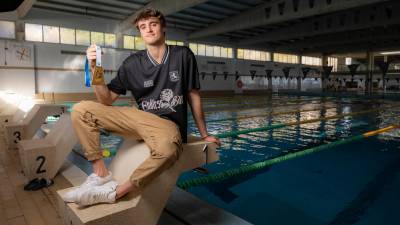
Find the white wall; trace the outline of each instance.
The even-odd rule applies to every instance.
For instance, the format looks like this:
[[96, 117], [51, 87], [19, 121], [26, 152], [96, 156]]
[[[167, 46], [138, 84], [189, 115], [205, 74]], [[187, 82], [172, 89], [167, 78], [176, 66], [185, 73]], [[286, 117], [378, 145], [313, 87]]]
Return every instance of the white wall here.
[[[92, 92], [92, 88], [88, 88], [84, 86], [84, 71], [70, 71], [48, 70], [41, 70], [41, 68], [73, 69], [79, 69], [84, 70], [85, 54], [86, 47], [56, 44], [40, 43], [35, 43], [36, 46], [37, 56], [36, 64], [38, 77], [38, 92], [55, 92], [59, 93], [78, 92]], [[127, 50], [122, 50], [103, 48], [102, 64], [105, 70], [117, 70], [118, 68], [125, 58], [129, 56], [131, 52]], [[105, 77], [107, 81], [111, 80], [116, 75], [116, 71], [112, 73], [106, 73]], [[82, 54], [62, 54], [62, 51], [67, 51], [80, 53]]]
[[13, 41], [5, 40], [0, 40], [0, 90], [4, 90], [11, 91], [24, 95], [29, 96], [33, 96], [35, 92], [35, 72], [33, 68], [35, 59], [34, 48], [34, 44]]

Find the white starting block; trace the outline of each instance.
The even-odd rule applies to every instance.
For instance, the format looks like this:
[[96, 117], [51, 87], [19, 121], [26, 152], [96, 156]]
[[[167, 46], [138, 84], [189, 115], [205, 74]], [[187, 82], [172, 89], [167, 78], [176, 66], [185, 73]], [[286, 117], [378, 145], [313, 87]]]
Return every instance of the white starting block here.
[[0, 132], [3, 132], [5, 124], [12, 121], [16, 119], [20, 119], [24, 117], [26, 113], [19, 107], [25, 108], [25, 106], [30, 102], [25, 99], [24, 101], [23, 98], [18, 97], [15, 93], [4, 93], [0, 91]]
[[[207, 163], [214, 162], [219, 159], [215, 144], [202, 141], [200, 138], [188, 137], [188, 143], [183, 145], [183, 151], [175, 164], [153, 180], [143, 191], [141, 195], [134, 198], [129, 194], [113, 204], [99, 204], [84, 208], [80, 208], [76, 203], [65, 203], [61, 197], [72, 188], [70, 188], [58, 191], [58, 197], [59, 209], [65, 225], [156, 225], [159, 218], [175, 185], [180, 174], [185, 171], [199, 167]], [[110, 166], [109, 170], [112, 171], [113, 177], [118, 183], [122, 183], [128, 180], [131, 174], [146, 158], [150, 156], [150, 151], [145, 143], [130, 139], [125, 139], [124, 143], [118, 151]], [[75, 172], [63, 175], [74, 185], [79, 185], [86, 179], [87, 175], [81, 173]]]
[[3, 102], [0, 109], [0, 131], [3, 132], [5, 131], [5, 125], [14, 120], [14, 118], [17, 119], [22, 119], [25, 113], [16, 106], [12, 104], [10, 104]]
[[45, 137], [41, 139], [21, 140], [18, 144], [19, 154], [23, 170], [26, 177], [30, 180], [37, 178], [53, 179], [63, 164], [66, 158], [78, 140], [73, 129], [71, 119], [69, 113], [63, 113]]
[[59, 115], [67, 111], [66, 106], [61, 105], [45, 104], [36, 104], [22, 119], [20, 115], [15, 115], [11, 122], [6, 123], [5, 126], [6, 133], [5, 135], [8, 146], [9, 149], [13, 149], [17, 148], [17, 144], [22, 140], [32, 139], [35, 134], [40, 127], [46, 120], [47, 117], [53, 115]]

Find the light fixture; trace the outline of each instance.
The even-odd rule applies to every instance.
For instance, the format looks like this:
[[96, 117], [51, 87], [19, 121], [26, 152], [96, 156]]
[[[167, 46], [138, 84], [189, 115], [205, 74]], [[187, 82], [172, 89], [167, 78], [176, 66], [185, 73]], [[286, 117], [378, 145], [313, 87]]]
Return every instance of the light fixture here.
[[386, 55], [396, 55], [400, 54], [400, 51], [391, 51], [389, 52], [382, 52], [379, 54]]

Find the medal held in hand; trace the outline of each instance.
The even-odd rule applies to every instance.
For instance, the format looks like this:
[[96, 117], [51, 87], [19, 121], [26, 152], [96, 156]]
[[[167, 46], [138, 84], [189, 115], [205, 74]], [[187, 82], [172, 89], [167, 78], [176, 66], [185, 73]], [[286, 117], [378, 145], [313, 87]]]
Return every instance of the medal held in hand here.
[[89, 87], [92, 85], [101, 85], [105, 84], [104, 77], [104, 70], [102, 66], [101, 65], [101, 48], [98, 46], [96, 46], [96, 64], [93, 70], [93, 76], [91, 76], [89, 69], [89, 63], [87, 59], [86, 58], [85, 67], [85, 84], [88, 88]]
[[101, 67], [96, 66], [94, 69], [93, 73], [92, 80], [91, 84], [94, 85], [103, 85], [105, 83], [104, 80], [104, 71], [103, 67], [99, 66]]

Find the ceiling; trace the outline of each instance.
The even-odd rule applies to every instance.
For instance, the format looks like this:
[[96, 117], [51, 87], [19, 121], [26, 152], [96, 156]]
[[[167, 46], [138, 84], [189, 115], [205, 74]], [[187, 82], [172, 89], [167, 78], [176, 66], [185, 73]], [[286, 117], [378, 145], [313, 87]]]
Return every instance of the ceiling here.
[[390, 0], [253, 0], [157, 0], [151, 1], [145, 0], [37, 0], [32, 4], [33, 8], [106, 18], [119, 21], [122, 29], [126, 29], [134, 17], [136, 12], [146, 6], [150, 6], [160, 9], [166, 16], [167, 26], [181, 31], [186, 34], [189, 41], [224, 44], [239, 47], [302, 54], [338, 54], [355, 51], [363, 52], [370, 51], [400, 49], [400, 13], [400, 1]]

